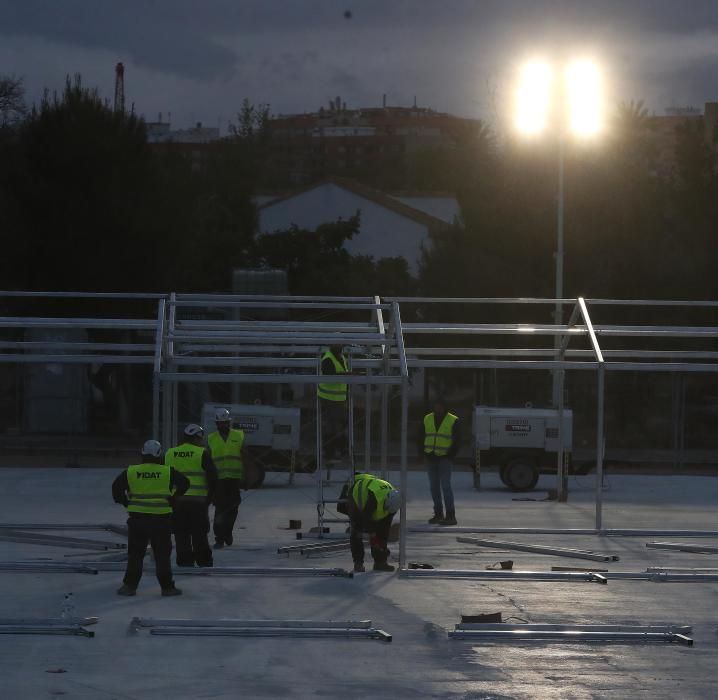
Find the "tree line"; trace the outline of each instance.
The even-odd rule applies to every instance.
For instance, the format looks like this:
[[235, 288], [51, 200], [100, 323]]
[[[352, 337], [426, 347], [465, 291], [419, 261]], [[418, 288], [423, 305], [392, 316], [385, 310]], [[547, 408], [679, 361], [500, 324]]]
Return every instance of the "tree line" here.
[[[286, 270], [293, 294], [424, 294], [432, 296], [553, 296], [556, 234], [557, 143], [528, 144], [497, 136], [484, 126], [451, 148], [439, 147], [411, 152], [401, 167], [405, 189], [452, 192], [461, 204], [462, 221], [434, 234], [423, 252], [419, 278], [411, 278], [404, 260], [350, 255], [342, 246], [359, 231], [359, 218], [327, 223], [314, 232], [294, 228], [271, 235], [257, 235], [257, 211], [251, 198], [263, 181], [263, 166], [271, 138], [267, 106], [243, 103], [230, 137], [206, 151], [200, 164], [175, 149], [149, 146], [144, 121], [132, 113], [115, 113], [96, 91], [83, 85], [79, 76], [68, 80], [59, 94], [47, 94], [29, 110], [25, 104], [21, 79], [0, 76], [0, 205], [5, 245], [2, 261], [3, 286], [9, 289], [104, 291], [228, 291], [233, 268], [266, 266]], [[673, 171], [664, 172], [650, 117], [640, 102], [619, 106], [605, 138], [593, 146], [565, 143], [565, 295], [641, 298], [714, 298], [718, 201], [715, 134], [706, 137], [704, 125], [696, 119], [676, 127]]]

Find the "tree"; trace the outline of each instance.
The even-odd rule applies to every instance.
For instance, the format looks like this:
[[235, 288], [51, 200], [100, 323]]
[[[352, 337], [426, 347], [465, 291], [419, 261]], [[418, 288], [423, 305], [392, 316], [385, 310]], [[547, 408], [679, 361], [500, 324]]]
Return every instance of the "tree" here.
[[13, 76], [6, 76], [0, 75], [0, 128], [15, 125], [24, 117], [27, 111], [24, 99], [25, 93], [22, 78], [16, 78]]

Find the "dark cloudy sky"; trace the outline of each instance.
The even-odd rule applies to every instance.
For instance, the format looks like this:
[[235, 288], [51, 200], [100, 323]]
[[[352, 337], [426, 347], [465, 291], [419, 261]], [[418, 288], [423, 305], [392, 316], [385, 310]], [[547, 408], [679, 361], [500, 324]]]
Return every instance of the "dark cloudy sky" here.
[[275, 113], [311, 111], [338, 94], [351, 106], [379, 105], [384, 92], [390, 104], [410, 105], [415, 94], [419, 104], [461, 115], [496, 120], [516, 62], [526, 55], [592, 55], [603, 60], [613, 99], [644, 98], [651, 109], [661, 113], [664, 107], [718, 101], [718, 0], [0, 0], [0, 73], [24, 76], [29, 97], [34, 100], [45, 87], [60, 88], [65, 74], [80, 72], [86, 84], [97, 86], [104, 96], [112, 97], [115, 62], [126, 64], [126, 99], [150, 119], [171, 110], [174, 127], [185, 127], [195, 120], [224, 127], [245, 96], [255, 102], [268, 102]]

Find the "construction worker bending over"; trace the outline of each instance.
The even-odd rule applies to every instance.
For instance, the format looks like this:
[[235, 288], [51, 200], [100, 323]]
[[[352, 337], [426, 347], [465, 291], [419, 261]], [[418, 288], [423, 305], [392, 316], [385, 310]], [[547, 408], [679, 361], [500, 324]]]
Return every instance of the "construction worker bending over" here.
[[439, 398], [435, 400], [432, 412], [425, 416], [417, 439], [425, 458], [434, 510], [434, 516], [427, 522], [446, 526], [456, 525], [454, 497], [451, 484], [452, 462], [460, 446], [460, 426], [458, 416], [448, 412], [444, 400]]
[[369, 533], [371, 554], [374, 561], [374, 571], [394, 571], [394, 566], [388, 564], [389, 551], [388, 542], [390, 527], [395, 514], [399, 509], [401, 501], [399, 492], [388, 482], [369, 474], [361, 473], [355, 475], [353, 482], [348, 489], [346, 506], [351, 525], [350, 534], [350, 543], [355, 572], [365, 572], [363, 533]]
[[156, 566], [156, 575], [161, 587], [163, 596], [176, 596], [183, 592], [174, 585], [171, 567], [171, 557], [172, 545], [171, 538], [173, 503], [175, 497], [184, 494], [190, 486], [189, 479], [176, 470], [162, 463], [162, 446], [157, 440], [147, 440], [142, 449], [142, 463], [127, 467], [113, 482], [112, 489], [114, 501], [126, 507], [128, 514], [128, 559], [123, 584], [117, 591], [119, 595], [134, 596], [143, 572], [143, 563], [148, 544], [151, 544]]
[[243, 457], [244, 431], [232, 428], [230, 412], [225, 407], [215, 411], [215, 419], [217, 430], [209, 435], [208, 442], [212, 460], [216, 467], [218, 478], [213, 500], [215, 507], [213, 528], [215, 540], [214, 548], [219, 549], [225, 545], [233, 545], [233, 530], [238, 514], [238, 508], [241, 502], [241, 487], [245, 486], [244, 479]]
[[[320, 401], [322, 445], [323, 460], [339, 459], [348, 452], [346, 435], [348, 420], [347, 402], [348, 396], [348, 385], [344, 383], [336, 383], [322, 383], [317, 386], [317, 393]], [[340, 345], [333, 345], [322, 354], [320, 374], [324, 375], [335, 376], [348, 374], [348, 364]]]
[[176, 562], [178, 567], [192, 567], [196, 564], [201, 567], [213, 567], [212, 552], [208, 543], [209, 524], [208, 505], [216, 487], [217, 473], [209, 452], [203, 445], [204, 429], [196, 424], [189, 424], [184, 431], [185, 442], [168, 450], [165, 455], [165, 464], [178, 470], [188, 478], [190, 485], [185, 494], [176, 498], [174, 510], [174, 528], [176, 548]]

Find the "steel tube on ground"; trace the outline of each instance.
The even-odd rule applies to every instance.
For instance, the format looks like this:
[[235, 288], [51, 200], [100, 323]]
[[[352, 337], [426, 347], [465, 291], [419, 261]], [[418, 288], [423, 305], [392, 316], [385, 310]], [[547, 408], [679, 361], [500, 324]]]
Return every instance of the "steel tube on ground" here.
[[156, 627], [150, 628], [150, 634], [162, 636], [211, 636], [246, 637], [260, 637], [317, 638], [349, 638], [374, 639], [391, 642], [392, 636], [382, 630], [374, 629], [299, 628], [246, 628]]
[[50, 625], [45, 627], [33, 625], [28, 626], [16, 625], [0, 625], [0, 634], [18, 634], [69, 635], [91, 637], [95, 636], [94, 631], [88, 630], [81, 626], [77, 625], [58, 626]]
[[471, 641], [481, 640], [521, 642], [532, 641], [551, 641], [569, 643], [594, 642], [635, 643], [678, 643], [693, 646], [693, 640], [681, 634], [664, 633], [610, 632], [539, 631], [501, 630], [484, 631], [467, 630], [457, 630], [448, 632], [449, 638]]
[[619, 557], [615, 555], [601, 554], [585, 550], [562, 548], [501, 541], [487, 540], [469, 537], [456, 537], [457, 542], [478, 545], [476, 546], [492, 547], [499, 549], [506, 549], [572, 558], [585, 559], [597, 561], [618, 561]]
[[131, 626], [146, 628], [161, 626], [168, 627], [200, 627], [241, 628], [320, 629], [371, 629], [371, 620], [355, 621], [322, 621], [300, 620], [252, 620], [230, 619], [169, 619], [136, 617], [131, 620]]
[[691, 545], [684, 543], [650, 542], [652, 543], [646, 543], [646, 548], [666, 550], [671, 550], [683, 552], [709, 554], [714, 554], [718, 553], [718, 547], [712, 546]]
[[455, 630], [480, 631], [565, 631], [588, 632], [631, 632], [636, 633], [641, 632], [687, 634], [692, 633], [692, 627], [687, 625], [623, 625], [601, 624], [555, 624], [533, 623], [518, 624], [506, 623], [459, 623], [455, 625]]
[[476, 570], [406, 569], [401, 572], [402, 576], [408, 578], [468, 579], [507, 580], [559, 581], [576, 582], [590, 582], [607, 584], [606, 575], [588, 572], [546, 572], [499, 570]]

